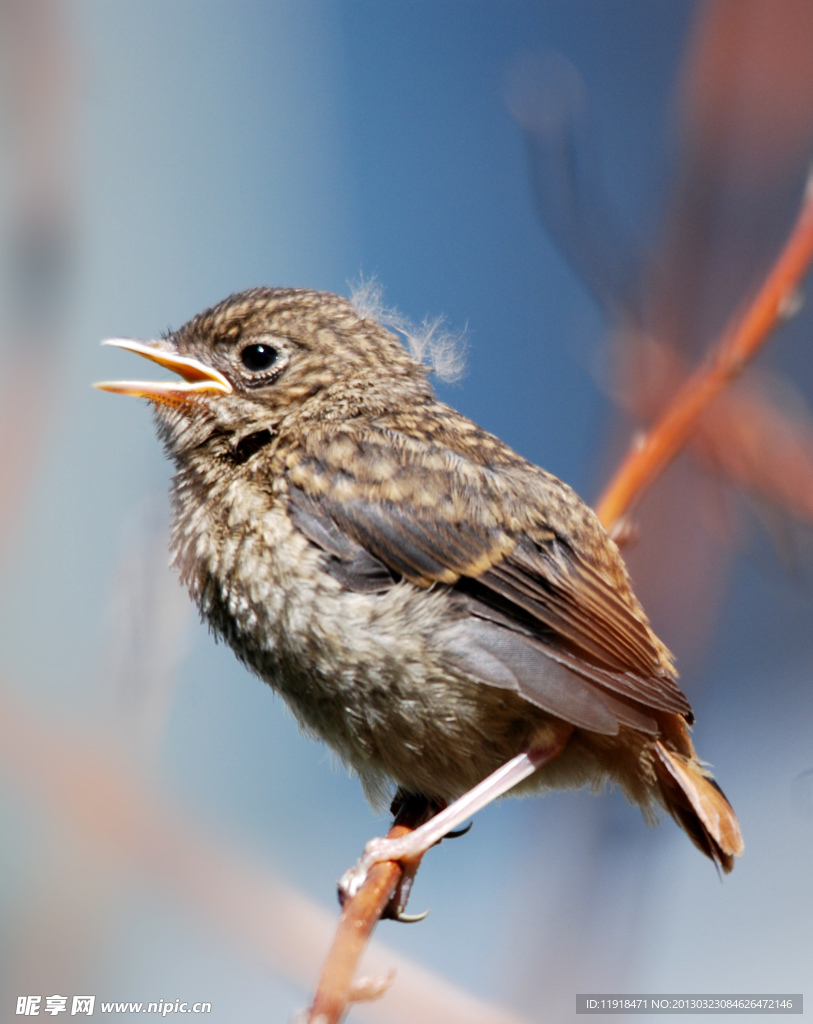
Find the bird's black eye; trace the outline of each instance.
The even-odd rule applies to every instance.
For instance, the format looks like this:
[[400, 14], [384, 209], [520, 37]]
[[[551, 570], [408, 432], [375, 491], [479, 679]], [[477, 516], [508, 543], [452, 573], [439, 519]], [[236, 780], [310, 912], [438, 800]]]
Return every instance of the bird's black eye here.
[[272, 346], [262, 343], [247, 345], [240, 353], [240, 359], [247, 370], [252, 373], [266, 372], [272, 368], [279, 358], [279, 351]]

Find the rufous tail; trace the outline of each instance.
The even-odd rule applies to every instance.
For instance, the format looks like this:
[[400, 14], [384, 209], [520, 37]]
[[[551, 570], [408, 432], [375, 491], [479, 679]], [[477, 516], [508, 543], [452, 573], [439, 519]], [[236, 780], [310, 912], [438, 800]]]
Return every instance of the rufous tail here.
[[655, 768], [667, 809], [686, 832], [697, 847], [718, 864], [724, 873], [728, 873], [733, 869], [735, 857], [743, 852], [743, 841], [737, 817], [719, 786], [699, 763], [667, 749], [660, 741], [655, 743]]

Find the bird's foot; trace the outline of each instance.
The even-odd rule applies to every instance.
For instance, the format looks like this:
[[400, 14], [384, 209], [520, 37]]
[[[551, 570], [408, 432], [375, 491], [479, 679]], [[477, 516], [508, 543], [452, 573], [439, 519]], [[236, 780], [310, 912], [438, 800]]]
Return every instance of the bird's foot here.
[[[342, 905], [358, 893], [374, 864], [389, 861], [399, 861], [404, 869], [404, 878], [414, 875], [424, 853], [478, 811], [528, 777], [560, 752], [564, 743], [556, 743], [547, 748], [535, 749], [517, 755], [457, 800], [412, 831], [398, 837], [376, 838], [369, 841], [359, 862], [343, 875], [339, 883], [339, 898]], [[390, 915], [402, 920], [403, 912], [411, 883], [411, 877], [406, 887], [400, 883], [401, 897], [396, 890], [395, 913]]]
[[[416, 830], [396, 838], [372, 838], [366, 845], [363, 855], [356, 864], [345, 872], [339, 882], [339, 900], [342, 905], [357, 894], [365, 882], [369, 871], [375, 864], [390, 861], [400, 862], [404, 871], [398, 890], [403, 890], [403, 896], [398, 901], [399, 905], [397, 914], [388, 916], [396, 916], [403, 911], [411, 884], [425, 849], [420, 848], [420, 842], [416, 843], [413, 838], [421, 829]], [[410, 881], [403, 885], [408, 875]], [[393, 905], [392, 900], [387, 909]]]

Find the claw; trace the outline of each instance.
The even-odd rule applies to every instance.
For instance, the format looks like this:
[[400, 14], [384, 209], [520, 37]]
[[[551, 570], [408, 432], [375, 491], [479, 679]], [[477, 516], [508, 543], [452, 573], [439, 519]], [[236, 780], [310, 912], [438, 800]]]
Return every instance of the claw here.
[[472, 829], [474, 821], [471, 821], [468, 825], [461, 829], [450, 831], [443, 837], [446, 839], [456, 839], [464, 836]]
[[338, 883], [338, 897], [340, 905], [344, 906], [347, 901], [353, 898], [361, 888], [365, 881], [367, 876], [367, 869], [360, 860], [359, 862], [344, 873]]
[[427, 918], [430, 912], [429, 910], [424, 911], [424, 912], [416, 914], [409, 914], [402, 912], [394, 915], [393, 919], [403, 923], [416, 923]]

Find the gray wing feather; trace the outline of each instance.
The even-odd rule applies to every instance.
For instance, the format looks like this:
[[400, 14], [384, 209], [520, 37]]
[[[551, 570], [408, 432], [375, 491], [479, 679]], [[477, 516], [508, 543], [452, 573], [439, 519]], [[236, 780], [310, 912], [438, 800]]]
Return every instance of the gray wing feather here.
[[[620, 690], [619, 675], [583, 661], [556, 644], [556, 631], [537, 622], [523, 624], [513, 615], [505, 614], [478, 596], [466, 592], [464, 584], [454, 590], [461, 617], [447, 648], [452, 668], [483, 684], [514, 691], [530, 703], [575, 726], [606, 735], [617, 735], [620, 723], [656, 735], [658, 724], [638, 706], [631, 705], [635, 695], [606, 692]], [[324, 568], [350, 590], [365, 593], [384, 592], [400, 578], [392, 568], [351, 537], [313, 499], [297, 488], [289, 489], [289, 512], [297, 528], [324, 553]]]
[[458, 634], [448, 648], [456, 668], [474, 679], [487, 684], [513, 690], [541, 709], [576, 726], [607, 735], [618, 734], [618, 722], [592, 687], [566, 668], [539, 651], [533, 640], [481, 620], [471, 619], [462, 623]]
[[487, 684], [515, 691], [530, 703], [575, 726], [606, 735], [617, 735], [621, 723], [654, 735], [658, 730], [657, 723], [641, 711], [602, 691], [551, 656], [545, 645], [530, 637], [474, 616], [462, 621], [448, 648], [455, 666], [474, 679]]

